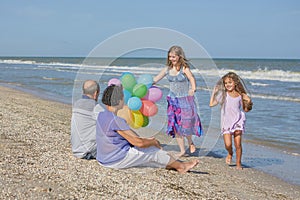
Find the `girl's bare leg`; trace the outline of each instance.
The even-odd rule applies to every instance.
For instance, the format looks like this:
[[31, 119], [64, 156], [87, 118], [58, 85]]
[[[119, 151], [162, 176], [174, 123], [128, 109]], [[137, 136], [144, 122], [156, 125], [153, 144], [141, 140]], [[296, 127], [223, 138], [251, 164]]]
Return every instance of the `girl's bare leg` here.
[[190, 153], [194, 153], [196, 150], [196, 148], [192, 140], [192, 135], [188, 136], [186, 136], [187, 140], [188, 140], [188, 144], [190, 149]]
[[231, 164], [232, 156], [233, 156], [232, 143], [232, 138], [231, 134], [224, 134], [223, 137], [225, 147], [228, 152], [228, 154], [226, 158], [226, 162], [227, 164]]
[[180, 149], [180, 153], [176, 155], [178, 158], [184, 155], [185, 153], [185, 152], [184, 137], [176, 134], [176, 139]]
[[236, 168], [238, 169], [242, 169], [241, 159], [242, 157], [242, 146], [241, 142], [242, 138], [242, 132], [240, 131], [236, 131], [234, 134], [234, 142], [236, 150]]

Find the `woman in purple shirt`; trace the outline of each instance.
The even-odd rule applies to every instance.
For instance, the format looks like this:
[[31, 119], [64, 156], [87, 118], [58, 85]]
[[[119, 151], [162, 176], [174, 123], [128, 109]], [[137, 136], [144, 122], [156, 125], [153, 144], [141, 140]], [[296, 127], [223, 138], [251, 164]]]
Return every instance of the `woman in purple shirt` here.
[[130, 128], [124, 119], [117, 116], [117, 111], [123, 108], [124, 102], [123, 90], [122, 86], [110, 85], [105, 90], [103, 93], [102, 102], [106, 105], [106, 109], [104, 112], [100, 112], [97, 119], [96, 135], [97, 151], [97, 158], [96, 158], [101, 165], [112, 168], [119, 169], [134, 167], [151, 167], [171, 169], [175, 169], [180, 173], [184, 173], [188, 171], [199, 163], [197, 159], [186, 162], [181, 162], [176, 160], [165, 151], [163, 151], [159, 141], [154, 138], [141, 138], [132, 130]]

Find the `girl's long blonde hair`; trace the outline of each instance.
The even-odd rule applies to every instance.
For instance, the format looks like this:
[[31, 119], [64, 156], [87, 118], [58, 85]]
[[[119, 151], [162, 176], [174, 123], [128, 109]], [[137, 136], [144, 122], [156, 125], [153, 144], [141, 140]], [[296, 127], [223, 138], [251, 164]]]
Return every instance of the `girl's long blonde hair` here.
[[167, 57], [167, 65], [169, 68], [170, 70], [173, 66], [172, 67], [172, 63], [169, 59], [169, 53], [175, 53], [175, 55], [179, 56], [179, 69], [176, 70], [179, 71], [182, 65], [185, 68], [189, 68], [188, 60], [186, 59], [185, 54], [183, 50], [180, 46], [173, 46], [169, 49]]

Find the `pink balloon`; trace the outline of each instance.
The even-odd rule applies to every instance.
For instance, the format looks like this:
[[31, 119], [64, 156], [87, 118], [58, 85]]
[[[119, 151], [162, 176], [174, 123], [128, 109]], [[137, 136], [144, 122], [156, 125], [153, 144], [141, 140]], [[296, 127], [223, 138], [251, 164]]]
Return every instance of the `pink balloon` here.
[[158, 108], [157, 108], [156, 104], [149, 100], [142, 100], [142, 105], [140, 109], [140, 111], [143, 115], [148, 117], [153, 116], [158, 112]]
[[153, 86], [149, 88], [147, 94], [141, 99], [149, 100], [153, 102], [155, 102], [161, 99], [163, 95], [162, 91], [157, 87]]
[[108, 85], [109, 86], [113, 84], [119, 86], [121, 85], [121, 81], [120, 80], [116, 78], [113, 78], [109, 80]]

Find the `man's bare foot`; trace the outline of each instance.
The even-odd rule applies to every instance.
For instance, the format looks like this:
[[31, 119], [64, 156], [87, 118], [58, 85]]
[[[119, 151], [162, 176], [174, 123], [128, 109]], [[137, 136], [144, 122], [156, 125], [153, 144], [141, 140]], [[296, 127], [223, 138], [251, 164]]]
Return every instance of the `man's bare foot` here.
[[192, 143], [190, 146], [190, 153], [194, 153], [196, 150], [196, 148], [194, 144]]
[[230, 165], [232, 160], [232, 155], [228, 154], [225, 161], [226, 163], [226, 164]]
[[185, 162], [182, 163], [182, 168], [176, 170], [181, 174], [183, 174], [187, 172], [191, 169], [199, 164], [200, 160], [196, 159], [191, 161]]

